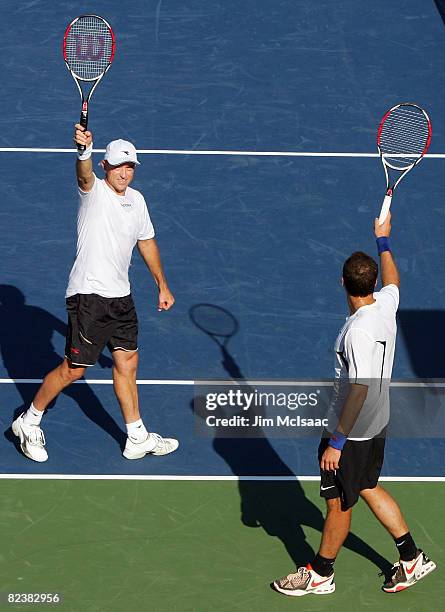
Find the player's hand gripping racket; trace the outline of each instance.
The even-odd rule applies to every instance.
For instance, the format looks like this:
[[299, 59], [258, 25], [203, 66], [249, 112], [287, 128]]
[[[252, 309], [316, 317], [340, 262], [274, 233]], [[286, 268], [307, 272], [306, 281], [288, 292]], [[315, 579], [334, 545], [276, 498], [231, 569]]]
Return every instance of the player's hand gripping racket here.
[[[379, 225], [383, 224], [389, 211], [394, 191], [401, 180], [414, 166], [418, 164], [427, 151], [431, 143], [432, 129], [431, 122], [425, 110], [413, 103], [401, 103], [388, 110], [384, 116], [378, 129], [377, 140], [378, 149], [385, 173], [387, 187], [379, 218]], [[391, 169], [397, 172], [398, 178], [391, 184], [390, 173]]]
[[[96, 15], [83, 15], [73, 20], [66, 29], [63, 42], [63, 54], [66, 65], [77, 85], [81, 99], [81, 110], [80, 123], [86, 130], [88, 123], [88, 105], [92, 95], [99, 82], [109, 69], [115, 53], [115, 36], [110, 26], [103, 18]], [[85, 145], [78, 145], [78, 151], [85, 151]], [[86, 83], [90, 85], [88, 92]]]

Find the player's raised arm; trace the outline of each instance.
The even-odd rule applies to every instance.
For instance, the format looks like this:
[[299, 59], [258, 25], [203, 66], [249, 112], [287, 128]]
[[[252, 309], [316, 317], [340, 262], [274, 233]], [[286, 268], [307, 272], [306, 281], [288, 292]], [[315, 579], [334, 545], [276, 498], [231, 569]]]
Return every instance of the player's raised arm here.
[[78, 155], [76, 163], [76, 173], [78, 186], [82, 191], [87, 192], [91, 190], [93, 186], [95, 177], [94, 177], [91, 154], [92, 152], [92, 133], [89, 131], [84, 129], [80, 124], [75, 124], [74, 142], [79, 146], [85, 147], [83, 151], [78, 150]]
[[379, 219], [375, 219], [375, 224], [374, 228], [381, 265], [381, 275], [383, 287], [392, 284], [396, 285], [399, 289], [400, 285], [400, 280], [399, 273], [390, 249], [389, 242], [389, 238], [391, 231], [391, 213], [388, 212], [388, 214], [384, 222], [380, 226]]

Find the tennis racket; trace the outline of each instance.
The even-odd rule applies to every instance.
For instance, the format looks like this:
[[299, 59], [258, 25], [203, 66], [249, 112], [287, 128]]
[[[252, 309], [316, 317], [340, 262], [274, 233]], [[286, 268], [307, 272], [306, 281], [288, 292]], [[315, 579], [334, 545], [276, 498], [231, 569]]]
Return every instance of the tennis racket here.
[[[66, 65], [77, 85], [81, 99], [81, 108], [80, 123], [86, 130], [88, 125], [88, 106], [92, 95], [98, 84], [110, 67], [115, 53], [115, 37], [112, 29], [105, 19], [96, 15], [83, 15], [73, 20], [66, 29], [63, 41], [63, 54]], [[77, 145], [80, 152], [85, 150], [85, 145]]]
[[[388, 110], [380, 123], [377, 136], [377, 146], [384, 169], [386, 180], [386, 191], [379, 217], [379, 225], [383, 224], [389, 212], [394, 191], [401, 180], [410, 170], [420, 162], [430, 146], [432, 134], [431, 122], [425, 110], [413, 103], [401, 103]], [[389, 171], [393, 169], [396, 173], [396, 180], [392, 182]]]

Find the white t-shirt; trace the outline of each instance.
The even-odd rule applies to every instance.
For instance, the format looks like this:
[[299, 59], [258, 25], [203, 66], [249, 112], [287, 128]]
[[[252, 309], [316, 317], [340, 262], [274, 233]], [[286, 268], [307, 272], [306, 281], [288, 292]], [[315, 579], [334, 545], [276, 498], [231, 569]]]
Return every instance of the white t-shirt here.
[[119, 196], [108, 186], [105, 180], [95, 177], [92, 189], [88, 192], [79, 191], [79, 205], [77, 225], [78, 236], [76, 258], [70, 274], [66, 294], [66, 298], [78, 293], [87, 294], [95, 293], [103, 297], [124, 297], [130, 293], [130, 286], [128, 272], [133, 249], [138, 240], [152, 239], [155, 235], [144, 197], [137, 190], [127, 187], [125, 195]]
[[370, 439], [380, 433], [388, 423], [390, 414], [389, 388], [394, 358], [396, 335], [396, 314], [399, 302], [399, 291], [397, 286], [391, 284], [374, 293], [375, 303], [359, 308], [352, 316], [348, 317], [335, 342], [335, 351], [336, 359], [334, 389], [328, 412], [330, 432], [336, 428], [349, 388], [349, 383], [357, 383], [367, 385], [368, 391], [366, 399], [348, 439]]

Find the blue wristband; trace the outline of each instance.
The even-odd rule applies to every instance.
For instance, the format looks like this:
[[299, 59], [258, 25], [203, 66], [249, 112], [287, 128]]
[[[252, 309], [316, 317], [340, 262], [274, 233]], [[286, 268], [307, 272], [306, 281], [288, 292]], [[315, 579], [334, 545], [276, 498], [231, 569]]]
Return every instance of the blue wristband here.
[[376, 240], [378, 252], [379, 255], [386, 251], [392, 252], [389, 244], [389, 238], [385, 236], [381, 237], [378, 237]]
[[331, 437], [329, 441], [328, 445], [338, 450], [342, 451], [345, 444], [347, 440], [347, 436], [340, 432], [339, 433], [336, 429]]

